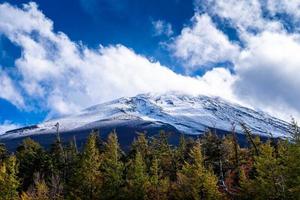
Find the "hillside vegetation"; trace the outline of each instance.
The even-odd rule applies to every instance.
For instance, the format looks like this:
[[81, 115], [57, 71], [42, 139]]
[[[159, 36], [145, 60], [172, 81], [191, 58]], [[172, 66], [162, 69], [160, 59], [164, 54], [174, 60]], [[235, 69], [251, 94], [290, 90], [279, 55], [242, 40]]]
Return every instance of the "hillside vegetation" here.
[[246, 147], [240, 147], [233, 129], [232, 134], [221, 138], [209, 130], [202, 138], [193, 139], [182, 136], [178, 146], [168, 145], [168, 134], [162, 132], [152, 138], [147, 138], [145, 134], [139, 134], [132, 143], [130, 152], [123, 152], [118, 142], [117, 134], [113, 131], [104, 142], [98, 132], [91, 132], [82, 151], [78, 151], [75, 138], [67, 145], [62, 145], [59, 134], [49, 150], [45, 150], [40, 144], [28, 138], [23, 141], [14, 153], [7, 152], [4, 145], [0, 145], [0, 200], [45, 200], [76, 199], [80, 200], [90, 199], [94, 200], [109, 199], [129, 199], [134, 200], [147, 199], [151, 200], [178, 199], [294, 199], [300, 199], [300, 131], [296, 123], [292, 123], [289, 134], [293, 136], [288, 140], [279, 140], [271, 139], [262, 143], [258, 137], [254, 137], [247, 127], [243, 126], [250, 145]]

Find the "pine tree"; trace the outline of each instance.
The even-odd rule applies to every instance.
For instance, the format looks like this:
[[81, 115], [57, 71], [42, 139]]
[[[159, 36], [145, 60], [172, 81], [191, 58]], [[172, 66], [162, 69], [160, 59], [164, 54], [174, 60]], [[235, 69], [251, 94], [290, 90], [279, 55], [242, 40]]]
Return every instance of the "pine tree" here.
[[121, 149], [118, 142], [117, 134], [114, 132], [110, 134], [109, 135], [107, 141], [104, 148], [103, 156], [103, 160], [101, 165], [101, 169], [103, 174], [103, 182], [102, 195], [101, 195], [103, 199], [116, 199], [118, 198], [120, 194], [120, 190], [123, 183], [123, 176], [124, 166], [122, 162], [121, 161]]
[[97, 134], [90, 134], [85, 145], [79, 162], [79, 166], [75, 175], [74, 193], [70, 194], [71, 198], [91, 199], [100, 199], [100, 193], [102, 185], [102, 175], [100, 171], [101, 160], [102, 160], [99, 150], [97, 147]]
[[175, 152], [176, 166], [176, 170], [181, 169], [184, 163], [185, 159], [187, 159], [188, 155], [187, 147], [187, 143], [185, 139], [185, 136], [182, 134], [180, 137], [179, 143], [178, 147], [177, 147]]
[[285, 199], [286, 195], [286, 191], [285, 180], [283, 179], [284, 175], [277, 158], [275, 157], [274, 152], [274, 148], [271, 146], [269, 141], [260, 147], [260, 155], [255, 157], [254, 167], [256, 171], [256, 175], [252, 185], [255, 189], [256, 199]]
[[239, 184], [238, 186], [239, 178], [239, 172], [240, 166], [242, 162], [241, 161], [242, 156], [241, 155], [241, 150], [238, 143], [237, 144], [237, 139], [235, 135], [235, 133], [231, 134], [233, 135], [226, 136], [226, 137], [222, 139], [221, 149], [220, 168], [220, 172], [222, 173], [219, 173], [220, 179], [219, 183], [220, 183], [221, 190], [231, 197], [233, 197], [239, 190]]
[[0, 143], [0, 163], [6, 158], [8, 157], [8, 152], [5, 146], [5, 145]]
[[[300, 195], [300, 147], [299, 143], [291, 143], [287, 141], [280, 141], [277, 148], [278, 154], [278, 164], [280, 168], [281, 170], [282, 168], [282, 176], [280, 177], [285, 183], [285, 185], [282, 185], [281, 184], [281, 189], [285, 191], [287, 199], [297, 199]], [[285, 188], [282, 187], [283, 186], [285, 186]]]
[[49, 189], [45, 181], [41, 176], [39, 173], [35, 173], [34, 184], [27, 192], [23, 192], [21, 195], [21, 200], [57, 200], [59, 199], [52, 196], [50, 197]]
[[221, 176], [222, 176], [223, 171], [223, 167], [226, 166], [227, 162], [226, 157], [226, 147], [222, 141], [216, 134], [217, 133], [213, 133], [209, 130], [201, 139], [202, 148], [205, 156], [205, 165], [208, 167], [212, 167], [213, 171], [217, 174]]
[[158, 159], [154, 158], [152, 161], [152, 164], [150, 170], [149, 180], [149, 184], [147, 190], [147, 199], [152, 200], [161, 200], [168, 199], [168, 193], [170, 182], [167, 176], [165, 179], [162, 175], [162, 172], [160, 168], [159, 169], [159, 164]]
[[3, 200], [13, 200], [18, 199], [18, 193], [17, 189], [19, 186], [19, 182], [17, 176], [17, 167], [16, 160], [15, 156], [10, 156], [1, 163], [0, 164], [0, 199]]
[[178, 199], [220, 199], [220, 194], [217, 188], [217, 179], [214, 175], [210, 170], [206, 170], [203, 164], [204, 161], [202, 155], [201, 150], [200, 143], [201, 142], [197, 141], [196, 145], [192, 148], [190, 157], [193, 159], [191, 163], [186, 162], [182, 170], [178, 174], [177, 181], [175, 198]]
[[63, 192], [67, 195], [65, 196], [70, 196], [70, 193], [71, 195], [73, 189], [77, 183], [76, 180], [76, 176], [75, 176], [79, 168], [79, 162], [80, 160], [78, 151], [76, 146], [76, 142], [75, 139], [65, 148], [66, 162], [66, 175], [64, 185], [64, 190]]
[[175, 180], [176, 176], [176, 160], [173, 149], [171, 147], [168, 142], [168, 135], [163, 131], [161, 131], [158, 137], [152, 139], [150, 148], [154, 157], [157, 158], [164, 174], [163, 175], [170, 178], [170, 180]]
[[140, 152], [147, 165], [150, 164], [151, 160], [150, 162], [151, 153], [150, 152], [149, 143], [144, 133], [138, 133], [138, 137], [134, 139], [134, 140], [131, 146], [131, 151], [129, 153], [129, 157], [133, 159], [136, 153], [136, 152]]
[[246, 175], [245, 169], [241, 167], [239, 170], [239, 190], [240, 188], [238, 195], [237, 193], [238, 199], [245, 200], [249, 200], [254, 199], [255, 189], [253, 187], [253, 181], [249, 179]]
[[22, 186], [21, 188], [25, 191], [27, 190], [30, 185], [33, 185], [33, 178], [34, 173], [40, 172], [44, 172], [44, 175], [47, 176], [52, 173], [51, 172], [51, 162], [49, 158], [41, 146], [36, 142], [29, 138], [26, 138], [22, 143], [17, 149], [16, 155], [19, 167], [19, 171], [18, 176], [20, 179]]
[[62, 144], [60, 140], [61, 139], [56, 139], [54, 143], [51, 146], [50, 152], [52, 165], [53, 165], [53, 175], [58, 175], [62, 177], [63, 180], [65, 177], [66, 170], [65, 161], [66, 163], [65, 157], [65, 153], [63, 147], [62, 149]]
[[292, 138], [292, 141], [296, 143], [300, 144], [300, 129], [295, 119], [293, 117], [292, 120], [290, 127], [289, 132]]
[[131, 160], [128, 173], [127, 176], [127, 186], [126, 190], [128, 199], [135, 200], [141, 200], [146, 198], [147, 190], [147, 188], [149, 184], [149, 178], [146, 170], [146, 166], [144, 161], [140, 152], [137, 152], [135, 156], [134, 160]]

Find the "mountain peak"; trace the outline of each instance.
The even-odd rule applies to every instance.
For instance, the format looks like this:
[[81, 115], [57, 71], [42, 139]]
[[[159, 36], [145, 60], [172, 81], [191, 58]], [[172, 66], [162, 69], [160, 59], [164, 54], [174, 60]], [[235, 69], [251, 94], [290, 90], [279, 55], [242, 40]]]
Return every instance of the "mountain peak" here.
[[93, 129], [105, 126], [104, 123], [117, 127], [120, 122], [129, 124], [135, 121], [139, 121], [150, 122], [154, 125], [166, 124], [175, 128], [180, 132], [187, 134], [201, 134], [208, 128], [214, 128], [220, 130], [229, 132], [232, 128], [232, 124], [236, 124], [236, 131], [242, 133], [242, 129], [239, 123], [245, 123], [256, 135], [269, 136], [270, 132], [275, 137], [287, 137], [288, 128], [289, 124], [286, 122], [271, 116], [267, 113], [255, 111], [255, 110], [231, 103], [218, 97], [210, 97], [201, 95], [195, 96], [177, 92], [168, 92], [170, 93], [159, 94], [149, 93], [141, 94], [131, 97], [124, 97], [108, 102], [96, 105], [83, 110], [80, 113], [61, 118], [55, 119], [39, 124], [35, 128], [23, 129], [16, 131], [9, 131], [1, 137], [15, 137], [29, 135], [51, 133], [55, 132], [54, 126], [58, 121], [62, 132], [78, 130]]

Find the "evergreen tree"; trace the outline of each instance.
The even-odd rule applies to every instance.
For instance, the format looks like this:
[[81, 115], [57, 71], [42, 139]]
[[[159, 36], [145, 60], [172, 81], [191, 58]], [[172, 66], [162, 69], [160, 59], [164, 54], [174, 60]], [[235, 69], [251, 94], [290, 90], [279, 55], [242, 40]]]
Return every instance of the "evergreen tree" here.
[[131, 151], [126, 155], [121, 149], [115, 132], [110, 133], [105, 143], [98, 136], [94, 131], [88, 138], [82, 152], [78, 152], [75, 139], [64, 149], [58, 139], [47, 152], [36, 142], [30, 139], [25, 139], [17, 149], [16, 156], [9, 155], [4, 145], [0, 145], [0, 199], [45, 200], [77, 199], [83, 200], [94, 199], [145, 199], [149, 200], [180, 199], [239, 199], [243, 200], [262, 199], [300, 199], [300, 143], [298, 139], [299, 129], [295, 122], [289, 130], [292, 138], [268, 141], [264, 143], [257, 137], [255, 138], [247, 127], [242, 125], [249, 141], [249, 146], [240, 147], [234, 135], [220, 138], [211, 133], [204, 136], [200, 141], [189, 138], [181, 137], [179, 145], [175, 147], [169, 145], [167, 135], [163, 132], [149, 142], [144, 134], [139, 134], [137, 138], [133, 141]]
[[102, 175], [100, 171], [101, 160], [102, 160], [99, 150], [97, 147], [97, 134], [90, 134], [85, 145], [80, 159], [78, 168], [75, 174], [75, 180], [73, 181], [74, 185], [74, 189], [73, 193], [69, 194], [71, 199], [78, 199], [76, 198], [85, 199], [100, 199], [100, 193], [102, 185]]
[[294, 118], [292, 118], [292, 122], [291, 123], [289, 132], [292, 138], [292, 141], [296, 143], [300, 143], [300, 129], [297, 123]]
[[167, 177], [165, 178], [162, 176], [162, 172], [160, 168], [159, 169], [159, 164], [158, 159], [154, 158], [152, 161], [152, 164], [150, 170], [149, 180], [149, 184], [147, 190], [147, 199], [152, 200], [163, 200], [168, 199], [168, 193], [170, 182], [168, 178]]
[[10, 156], [1, 163], [0, 164], [0, 199], [3, 200], [13, 200], [18, 199], [18, 193], [17, 189], [19, 186], [19, 182], [17, 176], [17, 167], [16, 160], [15, 156]]
[[176, 189], [175, 190], [176, 193], [175, 196], [176, 199], [220, 199], [220, 193], [217, 187], [217, 179], [214, 175], [210, 170], [206, 170], [203, 164], [204, 161], [202, 155], [201, 151], [200, 142], [198, 141], [191, 151], [191, 155], [192, 161], [191, 163], [186, 162], [182, 170], [178, 173]]
[[[78, 151], [76, 145], [76, 143], [75, 138], [66, 148], [65, 152], [66, 158], [66, 173], [64, 185], [64, 192], [66, 196], [70, 196], [71, 193], [72, 195], [72, 191], [77, 182], [76, 183], [76, 178], [75, 178], [79, 168], [79, 162], [80, 160]], [[75, 177], [74, 175], [75, 173]]]
[[9, 154], [8, 153], [7, 149], [6, 149], [5, 145], [0, 143], [0, 163], [6, 158], [7, 158]]
[[[281, 141], [278, 145], [278, 168], [282, 169], [282, 172], [280, 177], [281, 181], [284, 181], [285, 185], [280, 185], [282, 189], [286, 194], [286, 198], [289, 199], [298, 199], [300, 195], [300, 144], [298, 143], [290, 143], [287, 141]], [[285, 186], [284, 188], [282, 187]]]
[[50, 152], [52, 164], [53, 166], [53, 172], [51, 172], [55, 175], [58, 175], [62, 177], [64, 180], [66, 171], [65, 161], [66, 163], [65, 157], [65, 153], [61, 143], [60, 139], [56, 139], [54, 143], [51, 146]]
[[135, 157], [134, 160], [131, 160], [128, 173], [127, 176], [127, 186], [126, 190], [128, 199], [135, 200], [141, 200], [146, 198], [147, 192], [147, 188], [149, 184], [149, 178], [146, 170], [146, 166], [144, 161], [140, 152], [137, 152]]
[[286, 199], [286, 186], [283, 172], [277, 159], [274, 154], [274, 148], [271, 146], [269, 140], [268, 142], [260, 146], [260, 154], [257, 156], [255, 156], [254, 164], [255, 172], [256, 170], [255, 178], [250, 186], [246, 185], [248, 187], [254, 187], [254, 192], [253, 196], [257, 199]]
[[130, 151], [128, 156], [131, 158], [134, 158], [136, 154], [136, 152], [140, 152], [147, 165], [150, 164], [151, 160], [150, 161], [151, 154], [149, 146], [149, 143], [144, 133], [138, 133], [138, 137], [134, 139], [134, 140], [131, 146], [131, 151]]
[[49, 175], [51, 170], [51, 164], [50, 160], [41, 146], [36, 142], [29, 138], [26, 138], [22, 143], [17, 149], [16, 155], [19, 166], [19, 171], [18, 176], [20, 179], [22, 186], [21, 188], [25, 191], [27, 190], [30, 185], [33, 185], [33, 178], [34, 173], [41, 172], [45, 173], [43, 174], [45, 175]]
[[171, 147], [168, 142], [168, 135], [163, 131], [162, 130], [157, 138], [153, 138], [150, 148], [154, 157], [157, 158], [162, 169], [164, 174], [163, 173], [164, 177], [169, 177], [171, 181], [176, 179], [176, 160], [173, 149]]
[[35, 173], [34, 186], [33, 184], [31, 188], [29, 188], [27, 192], [23, 192], [21, 195], [21, 200], [58, 200], [58, 199], [52, 196], [51, 198], [50, 196], [49, 189], [45, 181], [41, 176], [39, 173]]
[[115, 199], [119, 198], [120, 192], [121, 187], [123, 183], [123, 176], [124, 166], [122, 162], [121, 161], [121, 149], [119, 145], [117, 136], [115, 132], [109, 134], [104, 150], [103, 155], [103, 160], [101, 166], [101, 170], [103, 174], [103, 182], [102, 195], [103, 199]]
[[212, 167], [213, 171], [217, 174], [220, 175], [222, 172], [223, 174], [221, 167], [224, 165], [225, 161], [224, 156], [223, 158], [224, 152], [221, 139], [214, 133], [213, 133], [209, 130], [201, 139], [202, 148], [205, 156], [205, 163], [206, 167]]
[[239, 170], [239, 182], [240, 190], [237, 196], [240, 197], [237, 199], [246, 200], [250, 200], [254, 199], [255, 190], [252, 185], [252, 180], [249, 180], [249, 179], [246, 174], [245, 169], [241, 167]]
[[178, 147], [177, 147], [175, 152], [176, 160], [176, 170], [181, 169], [184, 163], [184, 162], [188, 157], [187, 142], [186, 144], [185, 136], [182, 134], [180, 137], [179, 143]]
[[239, 191], [239, 184], [238, 186], [239, 181], [240, 165], [242, 164], [242, 160], [241, 149], [238, 143], [234, 132], [232, 135], [229, 135], [222, 139], [221, 150], [220, 166], [219, 181], [221, 190], [229, 196], [232, 197]]

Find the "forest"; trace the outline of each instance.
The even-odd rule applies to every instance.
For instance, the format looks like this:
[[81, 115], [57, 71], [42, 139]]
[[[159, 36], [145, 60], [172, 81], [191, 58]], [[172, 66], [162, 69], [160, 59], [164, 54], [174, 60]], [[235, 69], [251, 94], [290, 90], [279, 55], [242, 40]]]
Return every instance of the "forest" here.
[[284, 139], [270, 139], [263, 142], [248, 129], [246, 125], [242, 125], [244, 132], [247, 136], [249, 145], [243, 147], [239, 145], [234, 129], [227, 136], [219, 137], [213, 130], [209, 130], [201, 137], [195, 139], [182, 135], [178, 145], [171, 145], [168, 141], [168, 133], [160, 132], [154, 137], [148, 138], [146, 133], [138, 133], [131, 145], [130, 150], [126, 152], [122, 151], [116, 132], [110, 133], [108, 137], [103, 139], [98, 131], [93, 131], [89, 136], [83, 148], [79, 150], [76, 145], [76, 137], [66, 145], [60, 140], [59, 133], [50, 148], [46, 149], [28, 137], [20, 144], [15, 152], [8, 152], [2, 143], [0, 147], [0, 200], [49, 200], [74, 199], [81, 200], [126, 199], [136, 200], [145, 199], [151, 200], [178, 199], [206, 199], [210, 200], [221, 199], [260, 199], [264, 200], [295, 199], [300, 199], [300, 130], [297, 124], [292, 122], [289, 131], [290, 138]]

